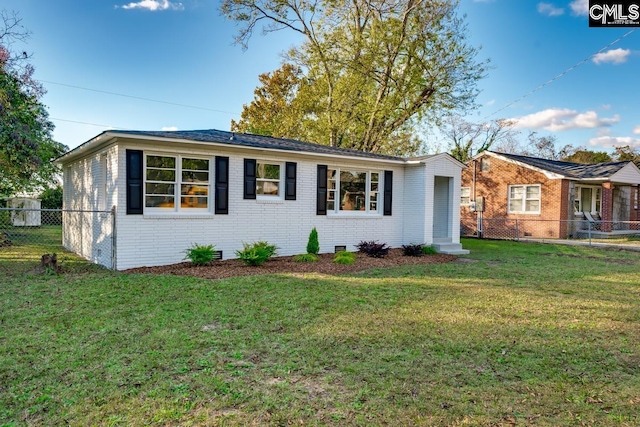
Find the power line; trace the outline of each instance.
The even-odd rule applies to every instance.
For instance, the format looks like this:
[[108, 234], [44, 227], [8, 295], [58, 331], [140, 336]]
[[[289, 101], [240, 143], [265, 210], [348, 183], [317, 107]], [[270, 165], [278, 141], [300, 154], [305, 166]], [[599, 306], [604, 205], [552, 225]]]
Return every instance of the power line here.
[[87, 125], [106, 128], [126, 130], [126, 128], [119, 127], [115, 126], [99, 124], [92, 123], [80, 121], [64, 119], [52, 117], [49, 117], [51, 120], [58, 121], [73, 123]]
[[239, 114], [237, 113], [203, 107], [184, 104], [177, 103], [173, 102], [142, 97], [118, 93], [116, 92], [102, 90], [84, 87], [62, 83], [45, 80], [38, 80], [44, 83], [67, 87], [77, 89], [117, 96], [146, 101], [149, 102], [161, 103], [161, 104], [177, 106], [181, 107], [221, 113], [238, 116]]
[[565, 75], [571, 71], [582, 65], [590, 60], [600, 53], [614, 45], [626, 37], [633, 33], [636, 29], [634, 28], [615, 40], [610, 43], [595, 53], [586, 58], [557, 75], [524, 95], [507, 104], [501, 108], [486, 116], [483, 121], [496, 114], [519, 102], [525, 98], [540, 90], [546, 86], [552, 83]]

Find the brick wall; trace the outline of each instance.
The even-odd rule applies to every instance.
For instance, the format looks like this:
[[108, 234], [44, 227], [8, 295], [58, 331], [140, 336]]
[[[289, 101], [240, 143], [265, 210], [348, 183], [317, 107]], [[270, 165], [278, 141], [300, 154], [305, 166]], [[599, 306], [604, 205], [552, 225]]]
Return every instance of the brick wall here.
[[[522, 219], [522, 223], [519, 227], [520, 236], [545, 237], [557, 237], [566, 235], [566, 225], [557, 220], [568, 220], [570, 207], [569, 200], [569, 182], [561, 179], [549, 179], [542, 173], [532, 169], [512, 163], [490, 155], [485, 155], [468, 163], [468, 168], [462, 172], [462, 187], [470, 187], [472, 201], [480, 197], [484, 197], [484, 208], [483, 217], [487, 219], [496, 218], [511, 220]], [[540, 214], [508, 214], [508, 207], [509, 185], [541, 185]], [[468, 207], [461, 207], [462, 227], [476, 229], [476, 214]], [[485, 221], [485, 238], [492, 230], [487, 229]], [[482, 168], [480, 159], [486, 163]], [[495, 232], [504, 232], [504, 230], [495, 230]]]

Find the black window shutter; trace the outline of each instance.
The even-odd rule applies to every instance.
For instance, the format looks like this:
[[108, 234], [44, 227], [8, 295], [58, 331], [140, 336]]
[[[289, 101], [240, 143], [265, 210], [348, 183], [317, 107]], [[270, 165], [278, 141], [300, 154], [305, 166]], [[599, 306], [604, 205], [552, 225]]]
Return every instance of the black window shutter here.
[[126, 152], [126, 214], [143, 214], [143, 161], [143, 152], [140, 150], [131, 150], [127, 149]]
[[392, 215], [392, 198], [393, 176], [393, 171], [386, 170], [388, 171], [384, 171], [384, 210], [383, 214], [386, 216]]
[[317, 215], [327, 215], [327, 177], [328, 169], [326, 165], [318, 165], [317, 168]]
[[229, 157], [225, 157], [215, 156], [215, 190], [214, 196], [215, 210], [215, 214], [228, 214], [228, 198], [229, 194], [228, 189], [229, 172], [228, 168], [229, 162]]
[[244, 199], [256, 199], [256, 159], [244, 159]]
[[285, 169], [285, 200], [296, 200], [296, 184], [297, 164], [294, 162], [286, 162]]

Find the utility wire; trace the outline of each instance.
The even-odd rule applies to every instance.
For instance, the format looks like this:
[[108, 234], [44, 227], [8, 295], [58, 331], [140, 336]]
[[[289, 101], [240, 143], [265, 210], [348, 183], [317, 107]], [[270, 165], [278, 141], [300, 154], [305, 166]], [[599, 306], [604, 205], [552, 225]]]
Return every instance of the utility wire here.
[[148, 98], [124, 94], [108, 91], [83, 87], [79, 86], [56, 82], [44, 80], [38, 80], [44, 83], [62, 86], [77, 89], [89, 91], [111, 95], [152, 102], [188, 108], [214, 112], [228, 114], [238, 116], [239, 114], [237, 113], [203, 107], [177, 103], [167, 101]]
[[606, 46], [602, 48], [597, 52], [593, 54], [572, 66], [567, 69], [524, 95], [507, 104], [501, 108], [486, 116], [483, 121], [496, 114], [519, 102], [525, 98], [540, 90], [546, 86], [552, 83], [565, 75], [571, 71], [582, 65], [590, 60], [600, 53], [614, 45], [626, 37], [633, 33], [636, 29], [634, 28], [615, 40], [610, 43]]
[[105, 128], [116, 129], [126, 130], [126, 128], [119, 127], [108, 125], [98, 124], [86, 122], [71, 120], [52, 117], [48, 118], [55, 121], [59, 121], [66, 122], [80, 124], [93, 126]]

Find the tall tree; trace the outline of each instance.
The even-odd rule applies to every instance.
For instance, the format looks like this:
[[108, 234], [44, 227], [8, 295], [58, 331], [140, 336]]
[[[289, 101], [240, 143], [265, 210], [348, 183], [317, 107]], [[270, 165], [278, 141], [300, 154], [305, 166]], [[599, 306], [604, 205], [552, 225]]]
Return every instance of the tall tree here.
[[633, 148], [629, 145], [624, 146], [618, 146], [614, 147], [614, 152], [613, 156], [616, 161], [632, 161], [639, 165], [640, 161], [640, 154], [637, 149]]
[[289, 63], [285, 63], [278, 69], [271, 73], [260, 74], [258, 78], [261, 85], [254, 90], [255, 99], [248, 105], [244, 105], [240, 121], [231, 120], [231, 131], [278, 137], [301, 138], [300, 124], [303, 117], [303, 112], [296, 100], [296, 95], [299, 86], [302, 82], [301, 72], [299, 68]]
[[557, 140], [555, 136], [556, 135], [542, 136], [535, 132], [530, 132], [527, 138], [528, 141], [525, 148], [521, 150], [520, 154], [528, 156], [552, 160], [560, 160], [567, 157], [576, 151], [572, 145], [566, 145], [557, 150], [556, 146]]
[[257, 25], [264, 23], [266, 32], [286, 29], [302, 36], [302, 44], [291, 49], [287, 55], [288, 61], [300, 67], [305, 77], [305, 84], [297, 87], [296, 96], [304, 112], [303, 122], [304, 138], [329, 145], [382, 153], [411, 154], [419, 149], [417, 126], [427, 121], [434, 122], [444, 114], [457, 110], [461, 111], [475, 106], [476, 82], [484, 75], [486, 63], [476, 62], [477, 50], [469, 45], [466, 39], [466, 26], [457, 13], [458, 0], [314, 0], [307, 2], [292, 0], [223, 0], [221, 10], [228, 17], [243, 24], [235, 41], [245, 47]]
[[515, 144], [517, 133], [513, 128], [515, 122], [505, 119], [500, 119], [484, 123], [476, 123], [465, 120], [459, 116], [450, 116], [443, 120], [440, 130], [446, 139], [446, 144], [449, 146], [451, 155], [462, 162], [468, 161], [475, 155], [491, 148], [495, 145], [510, 146]]
[[577, 149], [572, 153], [562, 159], [564, 161], [585, 164], [605, 163], [613, 161], [612, 157], [608, 153], [604, 152], [593, 151], [585, 149]]
[[12, 52], [10, 48], [14, 42], [27, 40], [29, 34], [22, 25], [17, 15], [2, 11], [0, 15], [0, 96], [0, 196], [6, 196], [22, 191], [30, 191], [43, 188], [55, 182], [57, 170], [50, 160], [64, 152], [66, 147], [52, 140], [53, 125], [48, 119], [48, 114], [45, 107], [39, 100], [44, 93], [44, 89], [33, 77], [34, 69], [28, 62], [29, 55], [25, 52], [18, 54]]

